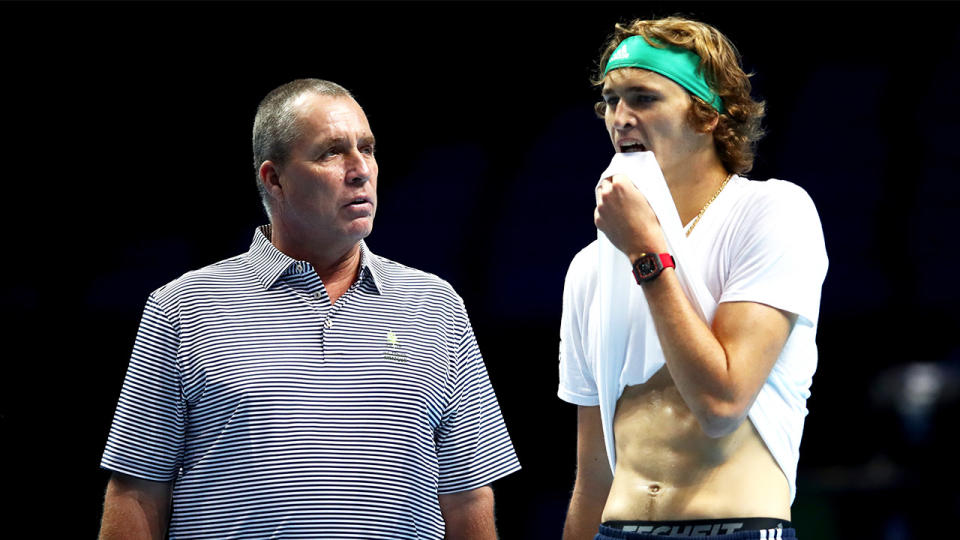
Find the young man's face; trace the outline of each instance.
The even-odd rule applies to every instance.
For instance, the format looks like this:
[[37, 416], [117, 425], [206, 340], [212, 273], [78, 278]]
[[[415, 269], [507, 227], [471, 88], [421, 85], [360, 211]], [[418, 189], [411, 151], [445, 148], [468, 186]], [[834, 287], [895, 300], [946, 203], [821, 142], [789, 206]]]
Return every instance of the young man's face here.
[[665, 176], [669, 179], [671, 171], [684, 164], [695, 152], [702, 151], [704, 144], [713, 145], [712, 133], [696, 131], [689, 123], [688, 116], [693, 101], [687, 91], [669, 79], [654, 72], [637, 68], [623, 68], [610, 71], [605, 77], [602, 94], [606, 107], [604, 116], [606, 127], [616, 151], [621, 152], [652, 151]]

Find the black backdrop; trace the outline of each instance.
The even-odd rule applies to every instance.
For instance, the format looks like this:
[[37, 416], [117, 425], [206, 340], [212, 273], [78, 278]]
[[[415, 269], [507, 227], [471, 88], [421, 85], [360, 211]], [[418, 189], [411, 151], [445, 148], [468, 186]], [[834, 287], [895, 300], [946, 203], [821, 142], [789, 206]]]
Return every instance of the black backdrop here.
[[959, 205], [957, 151], [960, 30], [949, 4], [898, 3], [392, 3], [78, 3], [0, 4], [3, 76], [6, 251], [2, 289], [6, 349], [0, 398], [4, 463], [8, 470], [3, 530], [24, 526], [38, 537], [93, 537], [108, 474], [97, 468], [144, 300], [149, 292], [186, 271], [245, 251], [255, 226], [265, 221], [254, 187], [248, 139], [255, 107], [266, 91], [296, 77], [321, 77], [347, 85], [364, 106], [378, 139], [380, 207], [370, 245], [379, 254], [435, 273], [451, 282], [464, 298], [524, 469], [495, 484], [502, 538], [558, 538], [574, 473], [575, 408], [555, 398], [561, 285], [569, 259], [592, 239], [592, 185], [612, 154], [603, 128], [590, 109], [598, 94], [587, 81], [603, 41], [617, 20], [680, 13], [717, 25], [739, 46], [758, 95], [768, 101], [768, 133], [751, 176], [788, 178], [806, 188], [820, 209], [831, 264], [823, 294], [819, 336], [820, 358], [802, 450], [794, 518], [805, 538], [909, 538], [926, 529], [927, 519], [960, 511], [953, 440], [958, 345], [955, 222]]

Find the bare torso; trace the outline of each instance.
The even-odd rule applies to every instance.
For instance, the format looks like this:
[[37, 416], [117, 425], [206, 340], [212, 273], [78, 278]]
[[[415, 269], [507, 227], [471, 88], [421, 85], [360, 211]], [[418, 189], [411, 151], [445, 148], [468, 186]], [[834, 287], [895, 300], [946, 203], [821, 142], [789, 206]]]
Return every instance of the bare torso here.
[[747, 419], [731, 434], [718, 438], [708, 438], [682, 399], [665, 366], [644, 384], [627, 387], [619, 399], [614, 424], [616, 442], [617, 462], [614, 478], [603, 514], [603, 520], [677, 520], [715, 518], [760, 517], [791, 519], [788, 481], [768, 450], [751, 422]]

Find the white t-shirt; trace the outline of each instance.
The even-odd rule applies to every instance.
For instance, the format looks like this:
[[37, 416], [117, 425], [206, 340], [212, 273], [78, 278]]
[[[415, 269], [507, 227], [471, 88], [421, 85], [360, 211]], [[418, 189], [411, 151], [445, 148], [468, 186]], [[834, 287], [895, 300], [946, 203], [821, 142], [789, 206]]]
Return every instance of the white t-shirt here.
[[[811, 199], [801, 187], [783, 180], [753, 181], [735, 175], [705, 213], [687, 240], [685, 256], [700, 258], [693, 267], [701, 269], [703, 281], [717, 303], [736, 301], [757, 302], [797, 314], [798, 318], [776, 363], [749, 412], [749, 417], [789, 481], [792, 499], [795, 493], [795, 480], [800, 442], [812, 378], [817, 362], [816, 334], [821, 288], [827, 268], [827, 259], [819, 216]], [[603, 366], [595, 359], [596, 343], [600, 335], [597, 294], [597, 244], [596, 240], [579, 252], [572, 261], [565, 282], [561, 328], [559, 398], [574, 404], [593, 407], [600, 404], [596, 381]], [[639, 349], [630, 341], [620, 379], [620, 388], [645, 382], [638, 366]]]

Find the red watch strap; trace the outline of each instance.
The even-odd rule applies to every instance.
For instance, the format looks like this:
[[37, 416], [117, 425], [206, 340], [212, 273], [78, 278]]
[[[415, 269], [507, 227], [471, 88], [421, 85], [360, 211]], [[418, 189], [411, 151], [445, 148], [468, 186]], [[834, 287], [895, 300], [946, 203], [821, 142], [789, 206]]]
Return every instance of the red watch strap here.
[[667, 253], [660, 253], [658, 255], [661, 261], [663, 268], [674, 268], [676, 267], [674, 259], [671, 254]]

